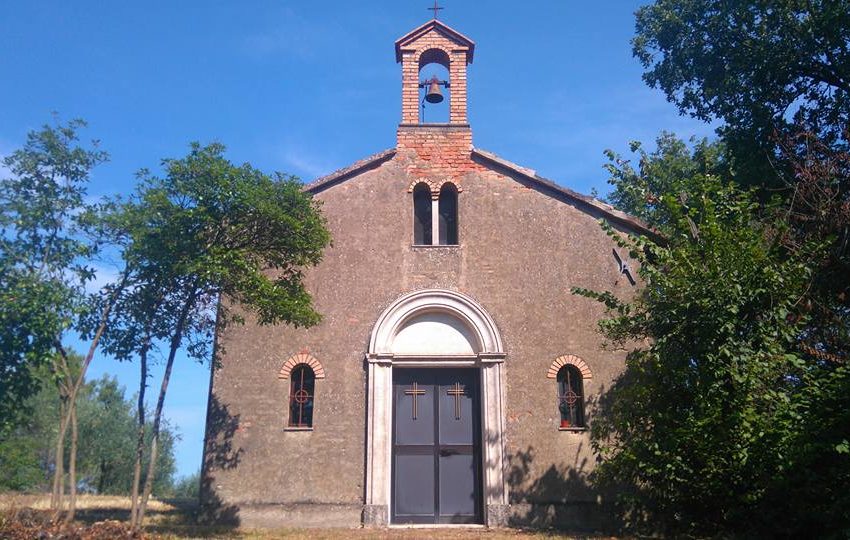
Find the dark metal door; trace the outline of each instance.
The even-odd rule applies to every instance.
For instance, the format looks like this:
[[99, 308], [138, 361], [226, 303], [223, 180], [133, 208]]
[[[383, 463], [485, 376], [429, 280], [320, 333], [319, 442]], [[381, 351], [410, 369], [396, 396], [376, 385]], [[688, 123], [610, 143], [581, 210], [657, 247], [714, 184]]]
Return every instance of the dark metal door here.
[[473, 369], [394, 369], [393, 393], [392, 518], [393, 523], [481, 523], [480, 423], [479, 372]]

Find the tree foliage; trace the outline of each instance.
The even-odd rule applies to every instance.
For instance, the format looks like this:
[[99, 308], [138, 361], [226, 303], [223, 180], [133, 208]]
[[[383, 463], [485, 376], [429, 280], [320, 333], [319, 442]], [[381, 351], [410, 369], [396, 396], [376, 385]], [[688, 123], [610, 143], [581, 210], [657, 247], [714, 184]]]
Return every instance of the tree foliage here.
[[[120, 359], [140, 357], [143, 385], [146, 377], [148, 354], [162, 347], [166, 360], [164, 376], [153, 413], [151, 454], [156, 455], [158, 429], [176, 351], [184, 347], [191, 359], [212, 361], [213, 333], [230, 323], [241, 322], [246, 314], [252, 313], [260, 324], [286, 323], [304, 327], [318, 323], [319, 316], [303, 283], [303, 268], [318, 263], [330, 239], [317, 203], [305, 192], [297, 179], [279, 173], [269, 176], [246, 164], [237, 167], [224, 157], [225, 146], [192, 144], [186, 158], [163, 160], [164, 177], [142, 170], [138, 192], [128, 200], [116, 202], [104, 222], [114, 238], [122, 238], [122, 256], [132, 270], [132, 285], [119, 294], [113, 322], [104, 335], [104, 349]], [[150, 488], [146, 483], [139, 508], [134, 500], [131, 521], [139, 526]], [[144, 386], [140, 388], [139, 423], [143, 418]], [[154, 478], [151, 466], [147, 478]]]
[[639, 169], [612, 153], [609, 167], [618, 200], [629, 210], [640, 214], [664, 234], [663, 243], [643, 238], [624, 238], [606, 226], [613, 239], [641, 263], [639, 272], [645, 285], [631, 301], [620, 300], [610, 293], [584, 290], [574, 291], [607, 304], [608, 316], [599, 325], [612, 345], [630, 348], [625, 371], [600, 398], [592, 422], [592, 442], [601, 459], [594, 481], [619, 493], [624, 519], [638, 531], [697, 535], [728, 534], [770, 536], [837, 533], [850, 525], [846, 512], [850, 499], [843, 487], [850, 479], [846, 442], [850, 437], [850, 372], [847, 365], [825, 361], [802, 346], [812, 319], [805, 302], [828, 242], [807, 241], [790, 250], [785, 242], [789, 228], [773, 208], [763, 208], [755, 194], [707, 172], [718, 164], [705, 160], [707, 143], [701, 143], [690, 153], [682, 142], [664, 134], [655, 153], [640, 152]]
[[762, 0], [747, 2], [730, 2], [722, 0], [659, 0], [638, 10], [633, 51], [645, 68], [644, 79], [651, 87], [660, 88], [681, 112], [705, 120], [722, 120], [721, 134], [736, 159], [739, 176], [736, 180], [773, 188], [785, 187], [782, 176], [776, 174], [777, 161], [781, 161], [777, 135], [797, 131], [793, 124], [802, 125], [831, 145], [847, 147], [846, 130], [850, 116], [850, 3], [845, 0]]
[[638, 260], [645, 287], [629, 302], [604, 292], [575, 291], [607, 304], [609, 316], [599, 324], [611, 342], [630, 348], [625, 372], [599, 400], [591, 438], [602, 460], [595, 481], [619, 490], [625, 519], [638, 530], [694, 535], [783, 536], [845, 536], [850, 528], [850, 498], [845, 487], [850, 483], [850, 362], [850, 160], [847, 125], [850, 114], [850, 5], [845, 1], [726, 2], [719, 0], [658, 0], [638, 11], [634, 52], [646, 69], [646, 83], [662, 89], [683, 114], [720, 122], [718, 142], [697, 142], [692, 149], [664, 134], [651, 154], [632, 144], [640, 159], [637, 166], [609, 152], [613, 204], [642, 218], [663, 233], [664, 242], [611, 235]]
[[176, 481], [173, 490], [173, 496], [181, 498], [198, 500], [200, 496], [200, 470]]
[[[77, 462], [79, 488], [92, 493], [124, 495], [129, 493], [132, 476], [135, 447], [135, 422], [133, 400], [125, 397], [124, 390], [113, 377], [104, 376], [100, 379], [88, 382], [82, 388], [78, 397], [80, 440]], [[28, 398], [27, 405], [32, 412], [5, 437], [0, 440], [0, 490], [43, 491], [48, 487], [53, 470], [55, 443], [60, 414], [58, 389], [47, 379], [37, 393]], [[175, 470], [174, 445], [178, 437], [167, 425], [164, 429], [162, 449], [158, 457], [157, 477], [154, 482], [155, 494], [168, 495], [172, 492], [173, 476]], [[67, 461], [69, 457], [67, 450], [62, 460]]]
[[630, 161], [610, 150], [604, 152], [610, 162], [604, 166], [610, 175], [609, 182], [614, 188], [605, 199], [616, 207], [640, 219], [665, 233], [676, 222], [662, 198], [671, 194], [686, 192], [694, 183], [699, 184], [713, 177], [729, 177], [730, 171], [725, 155], [725, 147], [721, 142], [704, 140], [691, 140], [694, 149], [671, 133], [663, 132], [656, 140], [656, 149], [648, 153], [637, 140], [630, 143], [630, 150], [637, 155], [637, 170], [632, 166]]
[[11, 428], [24, 410], [27, 398], [38, 389], [38, 378], [33, 372], [55, 360], [59, 340], [87, 308], [85, 283], [95, 276], [88, 263], [98, 246], [82, 233], [90, 226], [88, 208], [85, 202], [86, 187], [90, 170], [108, 158], [94, 143], [89, 147], [79, 146], [77, 133], [86, 123], [76, 120], [29, 133], [25, 144], [2, 161], [11, 175], [0, 180], [0, 431]]
[[[98, 205], [87, 204], [85, 187], [91, 168], [106, 159], [105, 153], [77, 145], [77, 130], [85, 124], [77, 121], [31, 133], [25, 146], [3, 161], [12, 175], [0, 183], [0, 435], [16, 435], [2, 441], [4, 458], [16, 472], [2, 479], [9, 487], [31, 486], [38, 471], [50, 471], [54, 477], [52, 507], [62, 507], [66, 462], [71, 496], [66, 520], [73, 519], [77, 487], [104, 492], [129, 486], [133, 500], [132, 519], [137, 526], [144, 513], [144, 505], [162, 477], [170, 479], [173, 467], [170, 448], [174, 441], [162, 414], [175, 356], [181, 348], [197, 360], [211, 360], [214, 332], [251, 314], [262, 324], [314, 325], [320, 318], [303, 283], [303, 268], [317, 263], [330, 239], [318, 206], [296, 178], [279, 173], [269, 176], [246, 164], [237, 167], [224, 158], [224, 146], [193, 144], [186, 158], [163, 160], [164, 177], [141, 170], [136, 194]], [[115, 384], [84, 385], [85, 372], [102, 337], [104, 350], [121, 360], [139, 358], [142, 375], [136, 409], [133, 413]], [[95, 277], [90, 263], [104, 244], [121, 255], [124, 266], [118, 281], [88, 295], [85, 284]], [[150, 354], [161, 351], [165, 353], [165, 371], [150, 422], [145, 400]], [[51, 430], [20, 413], [33, 404], [38, 387], [57, 394], [59, 409], [42, 406], [31, 419], [55, 411], [59, 429]], [[61, 341], [67, 331], [78, 331], [92, 343], [84, 360], [75, 363]], [[49, 431], [54, 434], [53, 467], [33, 454], [51, 457], [38, 438]], [[145, 483], [141, 504], [137, 505], [139, 482]]]
[[829, 242], [830, 248], [817, 264], [816, 275], [805, 302], [812, 312], [806, 338], [809, 350], [836, 361], [850, 361], [850, 159], [850, 3], [846, 0], [798, 0], [739, 2], [716, 0], [659, 0], [638, 10], [633, 50], [646, 69], [644, 78], [650, 86], [661, 88], [685, 115], [721, 121], [718, 130], [736, 183], [757, 188], [763, 201], [778, 193], [785, 201], [780, 213], [789, 230], [783, 241], [790, 250], [807, 242]]

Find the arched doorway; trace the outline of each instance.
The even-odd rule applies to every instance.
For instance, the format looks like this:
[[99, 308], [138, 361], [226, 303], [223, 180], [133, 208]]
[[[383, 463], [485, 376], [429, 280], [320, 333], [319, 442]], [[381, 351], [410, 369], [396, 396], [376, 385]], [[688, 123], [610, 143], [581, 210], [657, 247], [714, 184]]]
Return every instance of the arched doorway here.
[[[440, 408], [457, 407], [458, 414], [447, 412], [448, 420], [463, 423], [465, 407], [469, 407], [469, 414], [478, 414], [478, 420], [468, 424], [474, 431], [474, 457], [478, 471], [476, 479], [480, 503], [475, 521], [497, 526], [505, 520], [506, 492], [504, 482], [504, 412], [503, 365], [505, 354], [500, 336], [494, 322], [487, 312], [471, 298], [454, 291], [430, 289], [412, 292], [401, 297], [383, 312], [373, 328], [368, 351], [366, 500], [364, 524], [381, 526], [400, 521], [414, 522], [404, 508], [394, 508], [399, 483], [394, 476], [404, 467], [392, 456], [406, 451], [404, 441], [394, 437], [394, 408], [401, 409], [401, 399], [408, 399], [412, 408], [414, 399], [422, 399], [423, 407], [433, 407], [433, 414], [424, 410], [422, 419], [440, 416]], [[450, 448], [437, 438], [433, 440], [434, 462], [434, 483], [423, 486], [434, 491], [434, 522], [450, 522], [449, 515], [440, 515], [440, 454], [451, 450], [465, 455], [465, 446], [457, 445]], [[451, 511], [460, 521], [468, 521], [467, 513]], [[421, 522], [429, 522], [426, 511], [420, 515]], [[441, 429], [437, 422], [432, 431], [439, 433]]]

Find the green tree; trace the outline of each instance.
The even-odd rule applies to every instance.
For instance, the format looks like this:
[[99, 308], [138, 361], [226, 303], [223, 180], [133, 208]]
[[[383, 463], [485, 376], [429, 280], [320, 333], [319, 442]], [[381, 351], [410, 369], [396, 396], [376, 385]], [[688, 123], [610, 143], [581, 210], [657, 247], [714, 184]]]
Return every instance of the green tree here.
[[[64, 125], [48, 126], [30, 133], [24, 146], [3, 160], [11, 176], [0, 181], [0, 326], [0, 367], [0, 429], [8, 428], [38, 385], [34, 371], [48, 365], [63, 398], [54, 456], [62, 456], [66, 435], [70, 429], [69, 485], [70, 496], [66, 522], [74, 518], [76, 499], [76, 454], [78, 441], [76, 399], [101, 334], [107, 323], [111, 302], [100, 312], [89, 350], [77, 371], [72, 370], [62, 339], [66, 332], [74, 328], [92, 307], [84, 286], [95, 276], [90, 264], [100, 246], [91, 206], [85, 202], [86, 188], [91, 169], [108, 158], [93, 142], [90, 149], [78, 145], [77, 130], [84, 126], [84, 122], [77, 120]], [[56, 462], [51, 506], [57, 511], [61, 509], [64, 492], [63, 461]], [[106, 286], [105, 291], [110, 297], [126, 283], [122, 279], [120, 284]]]
[[106, 159], [106, 154], [98, 149], [78, 146], [77, 131], [86, 124], [77, 120], [64, 125], [48, 126], [30, 133], [24, 146], [2, 160], [11, 175], [0, 182], [0, 326], [0, 429], [10, 429], [26, 410], [24, 406], [28, 397], [37, 391], [39, 379], [35, 373], [40, 367], [55, 364], [57, 360], [57, 344], [85, 307], [85, 283], [95, 276], [87, 264], [96, 247], [80, 235], [86, 226], [87, 211], [84, 199], [90, 170]]
[[786, 204], [777, 210], [789, 229], [782, 243], [791, 251], [809, 242], [829, 242], [830, 248], [819, 261], [804, 303], [812, 310], [803, 340], [810, 354], [829, 361], [850, 362], [850, 161], [850, 3], [846, 0], [798, 0], [739, 2], [716, 0], [659, 0], [638, 10], [633, 50], [646, 69], [644, 79], [650, 86], [660, 88], [684, 115], [722, 122], [718, 129], [737, 183], [757, 188], [762, 201], [781, 194]]
[[[138, 355], [142, 358], [142, 385], [146, 383], [147, 353], [161, 346], [166, 359], [163, 377], [153, 414], [150, 455], [157, 456], [164, 403], [176, 353], [183, 347], [193, 359], [212, 361], [212, 339], [216, 329], [241, 320], [246, 312], [252, 312], [260, 324], [313, 325], [320, 319], [303, 284], [302, 268], [317, 263], [330, 239], [318, 207], [296, 179], [278, 173], [270, 177], [247, 164], [237, 166], [227, 161], [221, 144], [193, 145], [185, 158], [164, 160], [165, 178], [141, 171], [139, 189], [133, 198], [119, 205], [107, 222], [128, 239], [122, 255], [134, 272], [134, 287], [117, 297], [116, 323], [105, 335], [105, 348], [120, 358]], [[155, 475], [155, 461], [149, 461], [145, 484], [138, 502], [134, 485], [131, 523], [140, 526]], [[139, 388], [138, 425], [143, 426], [143, 388]]]
[[[80, 441], [77, 459], [78, 483], [86, 491], [102, 494], [129, 494], [134, 460], [136, 430], [133, 400], [125, 397], [124, 390], [113, 377], [105, 376], [100, 379], [85, 383], [78, 395], [78, 417]], [[31, 414], [0, 441], [0, 489], [23, 491], [43, 491], [48, 485], [55, 459], [55, 440], [61, 414], [59, 389], [47, 378], [38, 393], [29, 397], [26, 404]], [[164, 426], [161, 437], [163, 441], [158, 457], [157, 475], [154, 481], [154, 494], [168, 495], [173, 488], [175, 432], [168, 426]], [[65, 445], [61, 461], [66, 462], [71, 458], [69, 448]], [[77, 365], [81, 360], [79, 356], [72, 355]]]
[[660, 88], [681, 112], [705, 120], [720, 119], [723, 123], [719, 131], [735, 158], [738, 173], [736, 181], [774, 188], [785, 188], [788, 170], [777, 170], [779, 140], [776, 135], [792, 130], [795, 121], [804, 125], [829, 144], [846, 147], [850, 103], [850, 3], [845, 0], [762, 0], [746, 2], [730, 2], [722, 0], [659, 0], [637, 11], [633, 52], [645, 68], [644, 79], [652, 88]]
[[24, 404], [29, 412], [22, 420], [17, 421], [13, 427], [0, 435], [0, 490], [45, 492], [49, 489], [50, 471], [55, 443], [58, 414], [53, 414], [58, 407], [58, 397], [56, 388], [49, 379], [37, 393], [28, 397]]
[[200, 470], [187, 476], [183, 477], [176, 482], [173, 491], [173, 496], [175, 497], [198, 500], [200, 493]]
[[728, 177], [731, 172], [725, 157], [725, 148], [721, 142], [704, 140], [691, 140], [693, 150], [682, 140], [671, 133], [663, 132], [656, 140], [656, 150], [647, 153], [638, 140], [630, 143], [630, 150], [637, 155], [637, 170], [633, 167], [630, 161], [610, 150], [604, 152], [610, 162], [604, 166], [610, 175], [609, 182], [614, 188], [605, 198], [609, 203], [660, 230], [667, 231], [675, 220], [662, 200], [664, 196], [689, 191], [694, 183], [699, 184], [712, 177]]
[[823, 361], [799, 346], [808, 332], [810, 313], [804, 302], [825, 245], [805, 243], [790, 251], [783, 241], [788, 227], [769, 209], [763, 209], [756, 196], [705, 172], [704, 147], [689, 153], [681, 144], [667, 139], [653, 155], [640, 152], [639, 169], [612, 153], [610, 168], [615, 194], [651, 193], [651, 197], [622, 198], [663, 233], [663, 241], [622, 237], [606, 226], [613, 239], [641, 263], [639, 271], [645, 285], [631, 301], [620, 300], [609, 293], [577, 289], [573, 291], [605, 303], [609, 313], [599, 326], [612, 345], [631, 349], [624, 372], [596, 403], [592, 424], [592, 442], [601, 459], [593, 480], [619, 493], [624, 520], [639, 532], [663, 532], [674, 535], [752, 535], [835, 534], [849, 526], [845, 509], [850, 503], [845, 487], [850, 478], [850, 464], [842, 448], [850, 436], [848, 366]]

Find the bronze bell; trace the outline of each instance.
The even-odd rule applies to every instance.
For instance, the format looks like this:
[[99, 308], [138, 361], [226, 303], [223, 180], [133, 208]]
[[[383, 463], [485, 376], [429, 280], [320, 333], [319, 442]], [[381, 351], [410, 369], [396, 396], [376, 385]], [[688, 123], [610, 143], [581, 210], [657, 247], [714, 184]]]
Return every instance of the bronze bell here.
[[436, 104], [442, 102], [444, 98], [440, 90], [440, 82], [435, 75], [430, 81], [429, 87], [425, 97], [425, 100], [432, 104]]

